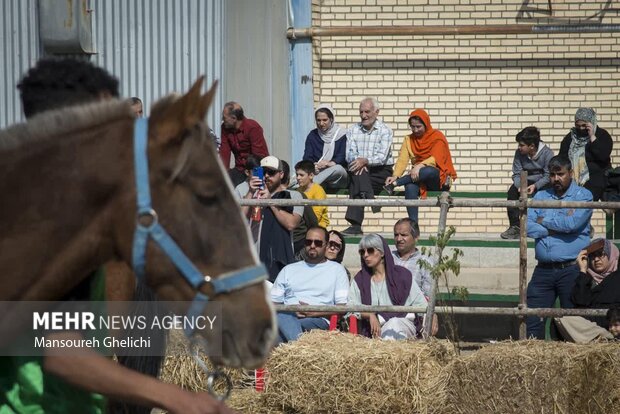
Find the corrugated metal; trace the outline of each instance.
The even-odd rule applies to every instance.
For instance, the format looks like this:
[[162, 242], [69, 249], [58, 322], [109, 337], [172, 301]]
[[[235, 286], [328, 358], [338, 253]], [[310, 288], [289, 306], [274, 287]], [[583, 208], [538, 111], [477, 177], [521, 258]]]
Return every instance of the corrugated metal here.
[[[210, 86], [214, 79], [221, 79], [223, 70], [222, 41], [224, 0], [131, 0], [90, 0], [89, 5], [93, 15], [93, 41], [96, 53], [91, 58], [92, 62], [105, 68], [120, 80], [120, 91], [122, 96], [138, 96], [144, 101], [146, 114], [153, 102], [172, 91], [184, 92], [202, 74], [206, 74], [206, 84]], [[23, 74], [32, 66], [42, 54], [39, 47], [37, 0], [0, 0], [0, 129], [23, 119], [16, 86]], [[219, 127], [222, 105], [222, 86], [207, 119], [210, 125]]]
[[[222, 43], [223, 0], [131, 0], [91, 0], [93, 27], [93, 39], [97, 54], [92, 57], [93, 62], [105, 68], [120, 79], [122, 96], [138, 96], [144, 101], [146, 114], [153, 102], [172, 91], [184, 92], [202, 74], [206, 75], [206, 84], [210, 86], [215, 79], [221, 79], [223, 66]], [[222, 101], [221, 88], [207, 119], [212, 127], [220, 124]]]
[[23, 75], [36, 61], [39, 55], [39, 47], [36, 0], [0, 0], [0, 129], [21, 121], [23, 118], [19, 96], [16, 86]]

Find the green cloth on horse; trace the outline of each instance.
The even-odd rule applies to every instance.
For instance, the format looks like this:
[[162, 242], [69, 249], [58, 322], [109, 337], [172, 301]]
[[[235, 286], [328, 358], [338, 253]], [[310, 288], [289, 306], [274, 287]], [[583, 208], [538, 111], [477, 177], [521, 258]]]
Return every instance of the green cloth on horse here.
[[[0, 356], [0, 414], [49, 414], [81, 413], [88, 414], [102, 414], [106, 412], [106, 400], [104, 396], [79, 389], [56, 376], [43, 371], [43, 357], [35, 356]], [[102, 267], [90, 278], [89, 295], [91, 300], [101, 301], [105, 299], [105, 275]]]

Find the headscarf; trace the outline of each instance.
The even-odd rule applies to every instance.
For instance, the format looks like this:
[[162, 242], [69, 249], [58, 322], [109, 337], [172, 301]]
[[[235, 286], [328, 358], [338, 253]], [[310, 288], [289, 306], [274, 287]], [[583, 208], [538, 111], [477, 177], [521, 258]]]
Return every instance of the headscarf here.
[[[583, 186], [589, 179], [589, 171], [585, 156], [585, 147], [590, 141], [589, 136], [581, 136], [579, 135], [576, 127], [572, 127], [570, 132], [571, 136], [571, 140], [569, 148], [568, 155], [572, 165], [573, 171], [573, 177], [580, 186]], [[593, 133], [596, 133], [597, 123], [597, 119], [596, 112], [591, 108], [580, 108], [576, 111], [575, 118], [575, 122], [582, 121], [591, 123], [593, 127]]]
[[[386, 240], [382, 237], [380, 236], [383, 245], [383, 249], [385, 270], [385, 279], [388, 293], [392, 304], [401, 306], [405, 304], [410, 292], [413, 281], [412, 273], [406, 268], [396, 265]], [[371, 281], [372, 271], [366, 264], [362, 257], [361, 259], [361, 269], [357, 274], [354, 279], [360, 290], [362, 304], [367, 305], [371, 305]], [[379, 313], [386, 321], [393, 317], [404, 317], [405, 313], [383, 312]]]
[[[593, 279], [597, 283], [595, 284], [600, 284], [608, 275], [616, 271], [618, 267], [618, 260], [620, 256], [620, 252], [616, 246], [609, 240], [605, 240], [603, 250], [608, 259], [608, 264], [606, 268], [599, 274], [594, 271], [591, 266], [588, 267], [587, 272]], [[595, 243], [603, 239], [594, 239], [591, 244]]]
[[[336, 257], [334, 261], [341, 264], [344, 259], [346, 244], [344, 236], [338, 231], [334, 230], [330, 230], [328, 233], [329, 237], [333, 234], [337, 236], [340, 239], [342, 246]], [[328, 241], [329, 243], [329, 239], [328, 237]]]
[[[408, 141], [412, 152], [415, 156], [415, 162], [416, 164], [433, 156], [436, 162], [436, 166], [440, 173], [440, 185], [444, 184], [449, 175], [454, 181], [457, 177], [452, 160], [447, 139], [441, 131], [433, 129], [428, 113], [423, 109], [416, 109], [410, 113], [409, 120], [413, 117], [417, 117], [424, 123], [426, 130], [422, 137], [417, 138], [410, 134]], [[423, 199], [426, 195], [426, 186], [422, 183], [420, 186], [420, 194]]]
[[320, 104], [315, 110], [315, 119], [316, 117], [316, 113], [321, 109], [327, 110], [331, 113], [332, 117], [332, 124], [328, 130], [324, 133], [317, 127], [317, 132], [324, 143], [323, 148], [323, 152], [321, 160], [327, 161], [331, 161], [334, 153], [335, 143], [346, 134], [340, 134], [341, 129], [340, 125], [335, 122], [335, 111], [330, 105], [326, 104]]

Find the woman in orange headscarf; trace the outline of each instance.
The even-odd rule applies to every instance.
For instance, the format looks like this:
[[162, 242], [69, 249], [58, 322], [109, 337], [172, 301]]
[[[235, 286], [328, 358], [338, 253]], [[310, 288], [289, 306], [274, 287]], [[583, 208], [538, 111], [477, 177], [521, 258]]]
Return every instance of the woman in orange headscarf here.
[[[441, 131], [432, 128], [428, 113], [422, 109], [416, 109], [410, 113], [408, 122], [412, 132], [404, 138], [397, 162], [394, 168], [394, 175], [386, 179], [385, 186], [386, 191], [391, 194], [395, 186], [405, 185], [405, 199], [411, 199], [426, 198], [426, 190], [437, 191], [445, 186], [449, 187], [457, 177], [452, 161], [447, 140]], [[409, 218], [418, 221], [418, 207], [407, 207]], [[410, 160], [413, 166], [407, 175], [400, 177], [404, 172]]]

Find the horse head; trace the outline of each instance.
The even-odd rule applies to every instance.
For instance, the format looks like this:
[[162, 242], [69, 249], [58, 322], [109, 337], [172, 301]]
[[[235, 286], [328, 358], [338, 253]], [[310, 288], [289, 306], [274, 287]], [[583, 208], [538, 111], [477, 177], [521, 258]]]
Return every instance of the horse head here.
[[[148, 121], [148, 177], [153, 208], [157, 215], [146, 219], [156, 219], [207, 281], [240, 269], [257, 266], [259, 262], [240, 208], [232, 192], [232, 185], [211, 140], [207, 138], [207, 126], [204, 119], [215, 93], [216, 84], [203, 96], [200, 91], [203, 81], [201, 77], [184, 96], [178, 97], [173, 96], [165, 98], [154, 106]], [[217, 294], [210, 282], [196, 287], [187, 282], [170, 259], [151, 239], [147, 244], [145, 270], [146, 282], [158, 296], [159, 300], [191, 302], [200, 293], [221, 306], [222, 331], [206, 329], [198, 332], [214, 347], [221, 346], [222, 354], [210, 357], [217, 364], [251, 368], [260, 366], [268, 354], [275, 335], [274, 314], [263, 283], [256, 283], [230, 292]], [[132, 191], [124, 206], [134, 215], [123, 214], [114, 224], [115, 236], [119, 250], [126, 261], [131, 262], [133, 231], [136, 227], [136, 191]]]

